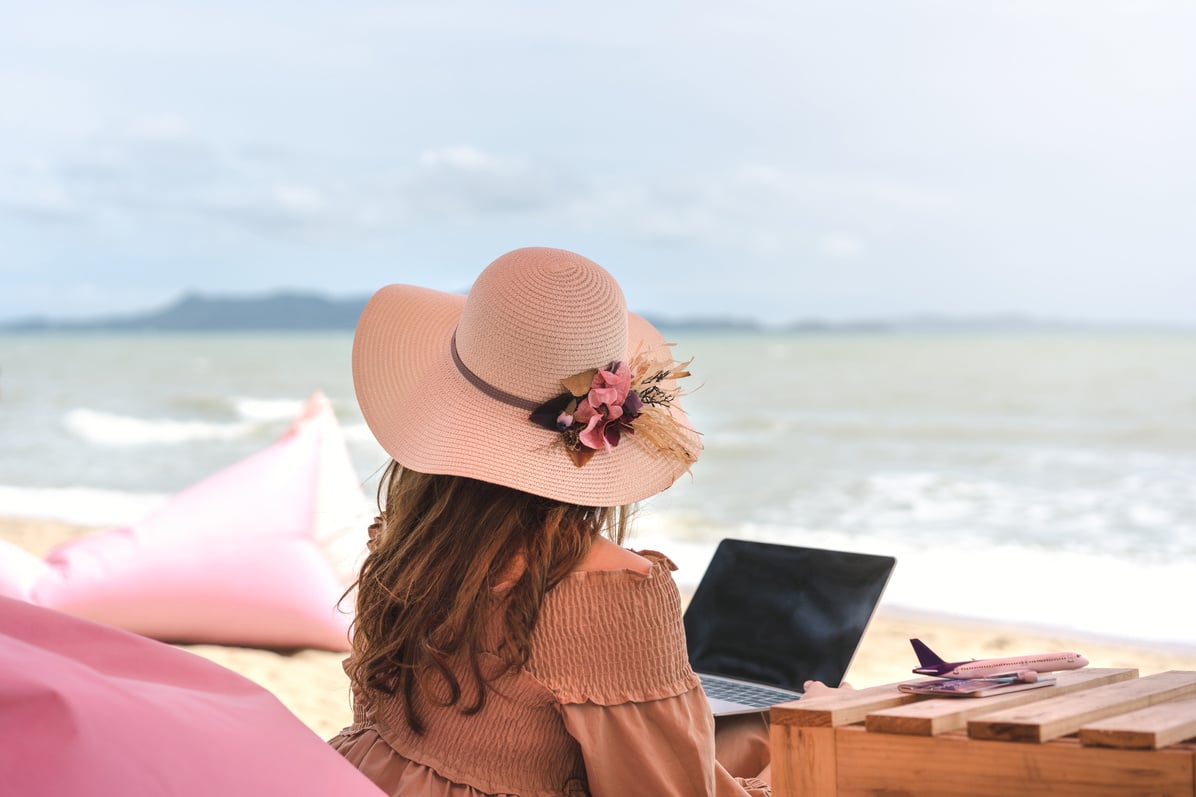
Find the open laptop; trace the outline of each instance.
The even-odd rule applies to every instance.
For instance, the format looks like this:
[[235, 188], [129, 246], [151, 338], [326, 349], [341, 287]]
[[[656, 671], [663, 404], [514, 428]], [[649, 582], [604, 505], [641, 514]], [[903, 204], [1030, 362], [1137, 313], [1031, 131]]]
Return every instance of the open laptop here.
[[812, 679], [839, 686], [882, 595], [896, 561], [892, 556], [853, 553], [740, 540], [721, 540], [683, 616], [691, 665], [699, 677], [716, 716], [762, 711], [769, 706], [799, 698], [804, 681]]

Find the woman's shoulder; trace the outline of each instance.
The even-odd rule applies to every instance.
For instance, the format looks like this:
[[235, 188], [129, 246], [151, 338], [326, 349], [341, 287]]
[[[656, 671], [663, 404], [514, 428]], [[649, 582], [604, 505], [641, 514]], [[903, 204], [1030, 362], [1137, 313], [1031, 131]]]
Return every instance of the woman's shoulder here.
[[599, 537], [594, 543], [587, 554], [573, 571], [573, 573], [628, 570], [646, 575], [650, 573], [656, 561], [665, 557], [655, 552], [636, 552], [618, 545], [605, 537]]
[[[648, 599], [663, 601], [670, 612], [674, 602], [680, 607], [680, 598], [672, 574], [678, 567], [664, 554], [650, 550], [634, 551], [620, 546], [608, 540], [594, 543], [590, 551], [564, 579], [551, 589], [546, 597], [545, 605], [574, 606], [587, 613], [595, 602], [613, 602], [619, 606], [625, 603], [638, 604]], [[637, 616], [640, 612], [636, 605], [629, 608]]]
[[578, 569], [548, 592], [534, 634], [528, 670], [564, 702], [592, 702], [604, 705], [661, 698], [685, 692], [697, 682], [688, 664], [679, 592], [672, 578], [673, 563], [657, 552], [607, 551], [596, 556], [592, 563], [605, 562], [609, 567], [598, 569]]

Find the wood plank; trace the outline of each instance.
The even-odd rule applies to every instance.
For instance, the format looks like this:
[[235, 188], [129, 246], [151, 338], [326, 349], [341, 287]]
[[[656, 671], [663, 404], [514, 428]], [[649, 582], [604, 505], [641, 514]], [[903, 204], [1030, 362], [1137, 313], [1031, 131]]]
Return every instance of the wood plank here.
[[773, 724], [770, 729], [770, 745], [772, 752], [771, 776], [774, 797], [807, 797], [811, 795], [824, 795], [834, 797], [836, 790], [836, 764], [834, 730], [830, 728], [809, 728]]
[[915, 701], [916, 696], [900, 692], [896, 683], [862, 689], [848, 691], [815, 698], [807, 698], [771, 707], [770, 720], [772, 724], [789, 725], [804, 727], [836, 727], [841, 725], [862, 722], [870, 712]]
[[1177, 747], [1159, 751], [1117, 750], [1082, 747], [1073, 738], [1040, 745], [1026, 745], [973, 740], [958, 732], [929, 737], [867, 733], [859, 725], [835, 729], [838, 779], [836, 797], [876, 797], [881, 794], [908, 797], [1009, 797], [1143, 797], [1148, 795], [1192, 797], [1196, 754]]
[[1106, 685], [990, 714], [967, 721], [968, 734], [971, 738], [1010, 741], [1043, 742], [1075, 732], [1082, 726], [1104, 718], [1187, 696], [1196, 695], [1196, 672], [1169, 671], [1141, 678]]
[[1081, 743], [1085, 745], [1133, 749], [1158, 749], [1190, 739], [1196, 738], [1196, 698], [1162, 703], [1083, 726], [1079, 730], [1078, 735]]
[[1057, 673], [1055, 686], [981, 698], [930, 698], [869, 713], [866, 718], [866, 729], [871, 732], [929, 736], [964, 729], [968, 720], [999, 710], [1007, 709], [1104, 685], [1137, 678], [1139, 672], [1133, 669], [1087, 668]]

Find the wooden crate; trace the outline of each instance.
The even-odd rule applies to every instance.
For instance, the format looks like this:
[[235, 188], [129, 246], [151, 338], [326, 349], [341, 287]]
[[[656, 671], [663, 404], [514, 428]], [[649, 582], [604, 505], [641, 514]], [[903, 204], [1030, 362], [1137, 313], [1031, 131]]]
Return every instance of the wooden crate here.
[[984, 698], [930, 698], [901, 693], [895, 684], [790, 703], [772, 708], [773, 783], [776, 797], [857, 797], [862, 796], [941, 797], [1014, 795], [1024, 797], [1181, 795], [1196, 797], [1196, 672], [1175, 671], [1139, 678], [1136, 670], [1087, 668], [1058, 674], [1055, 686]]

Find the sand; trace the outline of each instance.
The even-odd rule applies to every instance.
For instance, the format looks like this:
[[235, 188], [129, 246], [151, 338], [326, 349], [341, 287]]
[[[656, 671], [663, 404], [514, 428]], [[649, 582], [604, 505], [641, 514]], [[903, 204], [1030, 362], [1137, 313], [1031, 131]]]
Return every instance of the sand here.
[[[858, 688], [908, 679], [914, 660], [908, 640], [917, 636], [945, 657], [961, 659], [1074, 649], [1088, 657], [1093, 667], [1133, 667], [1143, 675], [1170, 670], [1196, 670], [1196, 650], [1101, 638], [1079, 630], [1063, 631], [1010, 626], [984, 621], [902, 610], [882, 605], [863, 639], [846, 680]], [[232, 669], [266, 688], [319, 735], [328, 739], [350, 721], [349, 686], [341, 666], [345, 653], [312, 650], [280, 651], [210, 645], [182, 645], [178, 646]], [[0, 517], [0, 538], [42, 556], [59, 543], [96, 530], [88, 527], [43, 520]]]

